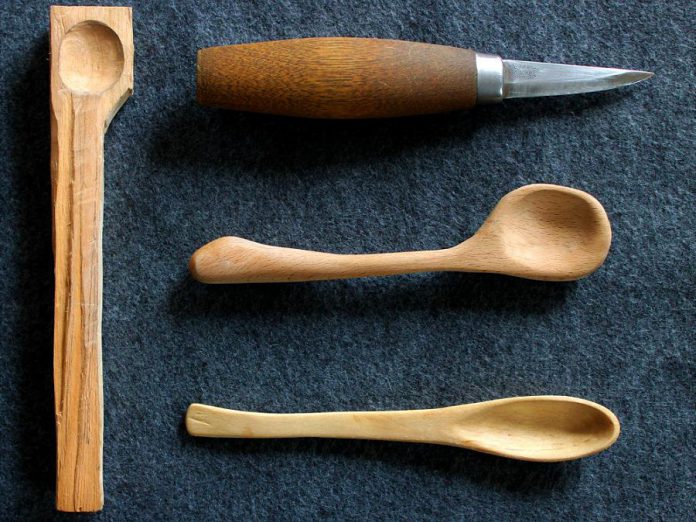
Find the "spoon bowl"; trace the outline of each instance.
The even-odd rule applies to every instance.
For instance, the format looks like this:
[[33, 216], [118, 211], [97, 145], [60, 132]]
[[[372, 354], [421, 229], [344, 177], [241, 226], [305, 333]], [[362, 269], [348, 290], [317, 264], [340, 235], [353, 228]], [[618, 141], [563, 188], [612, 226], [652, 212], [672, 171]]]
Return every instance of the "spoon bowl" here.
[[306, 437], [371, 439], [449, 445], [520, 460], [547, 462], [572, 460], [595, 454], [609, 447], [617, 440], [620, 430], [619, 421], [611, 411], [601, 405], [582, 399], [560, 396], [534, 396], [510, 398], [436, 409], [374, 412], [345, 412], [274, 414], [230, 410], [199, 404], [192, 404], [185, 415], [188, 434], [205, 437], [260, 438], [283, 438]]
[[575, 280], [589, 275], [602, 265], [608, 253], [611, 241], [611, 227], [606, 212], [600, 203], [589, 194], [579, 190], [561, 186], [545, 184], [535, 184], [522, 187], [509, 193], [501, 199], [477, 234], [472, 238], [495, 246], [488, 251], [497, 254], [501, 273], [531, 279], [560, 281]]
[[598, 453], [614, 443], [620, 432], [619, 421], [611, 411], [601, 405], [581, 399], [561, 396], [540, 396], [496, 400], [463, 407], [461, 420], [456, 423], [456, 436], [460, 437], [458, 445], [501, 456], [530, 461], [558, 461], [571, 460]]

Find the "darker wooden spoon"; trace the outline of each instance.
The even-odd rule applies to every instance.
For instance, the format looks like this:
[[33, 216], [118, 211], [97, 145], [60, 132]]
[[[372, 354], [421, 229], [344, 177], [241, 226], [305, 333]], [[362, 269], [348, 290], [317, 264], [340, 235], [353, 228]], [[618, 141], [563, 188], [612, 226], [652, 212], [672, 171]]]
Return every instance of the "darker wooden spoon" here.
[[504, 196], [475, 235], [457, 246], [441, 250], [375, 254], [351, 255], [324, 253], [264, 245], [236, 237], [222, 237], [202, 247], [193, 254], [189, 266], [193, 277], [204, 283], [259, 283], [322, 280], [435, 271], [487, 272], [538, 280], [561, 281], [575, 280], [591, 274], [605, 261], [611, 242], [611, 230], [609, 220], [602, 206], [594, 197], [580, 190], [550, 184], [535, 184], [522, 187]]

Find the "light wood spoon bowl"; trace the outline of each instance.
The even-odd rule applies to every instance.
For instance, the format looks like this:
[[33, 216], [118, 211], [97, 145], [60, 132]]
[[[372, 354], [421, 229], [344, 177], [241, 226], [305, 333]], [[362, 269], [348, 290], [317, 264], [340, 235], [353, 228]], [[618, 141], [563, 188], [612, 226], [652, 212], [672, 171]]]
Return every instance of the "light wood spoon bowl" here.
[[190, 435], [204, 437], [253, 438], [288, 438], [307, 437], [385, 440], [449, 445], [520, 460], [546, 462], [573, 460], [603, 451], [616, 441], [620, 432], [620, 423], [611, 411], [599, 404], [578, 398], [559, 396], [531, 396], [510, 398], [436, 409], [393, 411], [274, 414], [238, 411], [191, 403], [186, 414], [186, 426]]
[[360, 255], [347, 255], [315, 252], [264, 245], [236, 237], [222, 237], [198, 249], [191, 258], [189, 267], [194, 278], [205, 283], [257, 283], [323, 280], [436, 271], [487, 272], [538, 280], [561, 281], [575, 280], [591, 274], [605, 261], [611, 242], [611, 227], [604, 208], [594, 197], [580, 190], [549, 184], [533, 184], [514, 190], [503, 197], [474, 236], [454, 247], [441, 250]]

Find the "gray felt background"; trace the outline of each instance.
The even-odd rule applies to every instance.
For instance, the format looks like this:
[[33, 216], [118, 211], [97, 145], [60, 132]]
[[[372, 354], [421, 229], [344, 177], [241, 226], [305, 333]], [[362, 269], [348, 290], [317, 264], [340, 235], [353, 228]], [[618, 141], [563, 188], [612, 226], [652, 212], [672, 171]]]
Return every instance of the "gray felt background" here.
[[[694, 2], [492, 1], [153, 0], [135, 2], [136, 92], [116, 117], [107, 135], [104, 258], [105, 510], [95, 520], [427, 520], [688, 520], [694, 513], [695, 428], [694, 95]], [[211, 45], [319, 35], [387, 37], [471, 47], [513, 58], [655, 70], [653, 80], [614, 92], [557, 99], [514, 101], [465, 113], [389, 121], [321, 122], [246, 115], [198, 107], [194, 100], [195, 51]], [[50, 222], [47, 1], [2, 1], [0, 8], [0, 150], [0, 267], [0, 368], [0, 520], [45, 520], [53, 517], [54, 445], [52, 410], [52, 272]], [[188, 278], [186, 260], [197, 247], [221, 235], [238, 235], [263, 242], [341, 252], [392, 251], [450, 246], [474, 232], [500, 196], [532, 181], [558, 183], [590, 191], [605, 205], [613, 224], [614, 240], [607, 262], [595, 275], [576, 283], [553, 284], [482, 275], [439, 274], [292, 285], [207, 287]], [[617, 445], [599, 456], [563, 464], [520, 463], [452, 448], [364, 441], [249, 441], [193, 440], [182, 427], [183, 412], [191, 401], [263, 411], [424, 408], [526, 394], [567, 394], [598, 401], [617, 413], [624, 429]]]

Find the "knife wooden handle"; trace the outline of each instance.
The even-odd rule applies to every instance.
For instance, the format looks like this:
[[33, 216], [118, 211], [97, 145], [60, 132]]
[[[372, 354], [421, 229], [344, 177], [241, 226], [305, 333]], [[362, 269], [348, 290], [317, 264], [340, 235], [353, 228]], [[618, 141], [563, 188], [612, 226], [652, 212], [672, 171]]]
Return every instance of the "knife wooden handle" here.
[[300, 117], [350, 119], [394, 117], [443, 112], [470, 108], [476, 104], [477, 92], [476, 58], [474, 51], [454, 47], [396, 40], [336, 37], [284, 40], [206, 48], [198, 51], [197, 98], [201, 104], [237, 110]]

